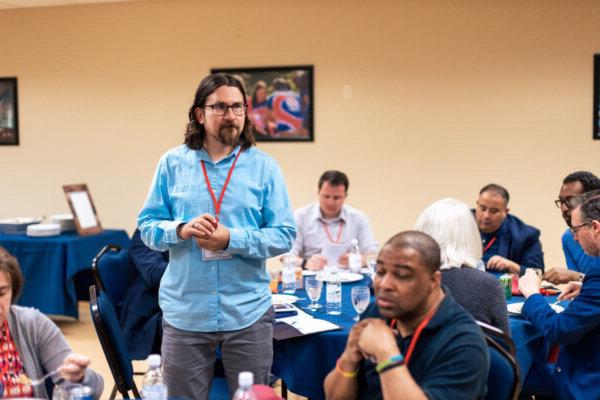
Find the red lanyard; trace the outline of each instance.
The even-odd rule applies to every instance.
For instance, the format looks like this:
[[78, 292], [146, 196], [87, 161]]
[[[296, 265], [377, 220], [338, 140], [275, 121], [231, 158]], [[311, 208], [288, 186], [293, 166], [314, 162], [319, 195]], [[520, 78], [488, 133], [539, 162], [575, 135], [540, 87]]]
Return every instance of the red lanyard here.
[[[408, 365], [415, 346], [419, 338], [422, 331], [432, 318], [435, 314], [438, 308], [438, 306], [432, 308], [418, 326], [415, 331], [409, 345], [408, 349], [404, 358], [404, 364]], [[393, 330], [396, 324], [396, 319], [392, 319], [390, 326], [391, 326]]]
[[215, 217], [218, 224], [219, 218], [221, 205], [229, 182], [237, 161], [239, 157], [243, 150], [240, 149], [234, 160], [233, 164], [230, 168], [226, 179], [220, 194], [218, 201], [217, 200], [209, 180], [204, 160], [201, 160], [201, 164], [209, 193], [211, 196], [213, 203], [215, 207]]
[[344, 225], [344, 221], [340, 221], [340, 225], [337, 236], [336, 240], [334, 241], [332, 237], [326, 224], [322, 221], [321, 220], [321, 224], [322, 224], [328, 238], [331, 243], [335, 244], [339, 244], [340, 242], [341, 237]]
[[497, 238], [497, 236], [494, 236], [488, 243], [483, 250], [484, 255], [486, 251], [490, 248]]

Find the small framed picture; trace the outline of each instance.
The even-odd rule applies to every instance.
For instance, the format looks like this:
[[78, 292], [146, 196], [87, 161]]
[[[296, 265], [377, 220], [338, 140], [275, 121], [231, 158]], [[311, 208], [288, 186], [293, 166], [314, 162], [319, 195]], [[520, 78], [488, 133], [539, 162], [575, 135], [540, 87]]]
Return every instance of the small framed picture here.
[[594, 81], [593, 104], [593, 139], [600, 140], [600, 54], [594, 54], [594, 76], [593, 81]]
[[210, 73], [226, 73], [234, 76], [239, 79], [245, 87], [248, 107], [247, 111], [249, 118], [255, 126], [257, 141], [314, 141], [314, 121], [313, 66], [281, 66], [277, 67], [227, 68], [212, 68]]
[[18, 115], [17, 79], [18, 78], [11, 77], [13, 78], [0, 78], [0, 145], [19, 145]]
[[76, 229], [79, 235], [90, 235], [102, 232], [102, 228], [99, 221], [96, 210], [86, 184], [72, 184], [68, 185], [63, 185], [63, 190], [66, 196], [72, 215], [73, 215]]

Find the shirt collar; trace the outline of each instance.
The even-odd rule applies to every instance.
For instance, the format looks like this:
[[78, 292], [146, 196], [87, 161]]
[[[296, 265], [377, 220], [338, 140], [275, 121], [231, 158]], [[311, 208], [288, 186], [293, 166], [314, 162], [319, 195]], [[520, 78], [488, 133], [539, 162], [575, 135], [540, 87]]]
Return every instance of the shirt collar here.
[[[199, 150], [197, 150], [197, 154], [200, 160], [213, 164], [215, 164], [210, 156], [204, 147], [203, 147]], [[218, 163], [222, 163], [231, 159], [235, 158], [240, 150], [241, 150], [241, 146], [239, 145], [234, 148], [230, 154], [223, 159], [218, 162]]]
[[426, 328], [434, 330], [439, 329], [446, 325], [455, 313], [451, 305], [455, 302], [449, 290], [446, 286], [442, 285], [442, 289], [444, 292], [445, 296], [441, 303], [439, 304], [438, 309], [433, 317], [430, 321]]
[[[312, 213], [312, 220], [323, 221], [324, 223], [325, 219], [325, 218], [322, 214], [319, 203], [317, 202]], [[339, 215], [331, 220], [338, 221], [343, 221], [347, 224], [347, 214], [346, 207], [347, 206], [343, 205]]]

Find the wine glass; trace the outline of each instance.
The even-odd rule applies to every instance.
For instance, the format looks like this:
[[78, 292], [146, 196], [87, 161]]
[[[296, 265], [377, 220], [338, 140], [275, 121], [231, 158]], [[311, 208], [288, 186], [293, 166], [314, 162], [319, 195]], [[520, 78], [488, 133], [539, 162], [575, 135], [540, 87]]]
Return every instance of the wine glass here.
[[351, 288], [351, 298], [353, 306], [357, 313], [357, 315], [352, 319], [355, 321], [359, 321], [360, 314], [365, 311], [368, 306], [370, 302], [370, 289], [366, 286], [356, 286]]
[[322, 293], [323, 283], [321, 280], [317, 279], [313, 276], [311, 277], [307, 277], [305, 281], [305, 289], [309, 298], [311, 302], [307, 308], [313, 311], [316, 311], [321, 308], [321, 305], [317, 303]]

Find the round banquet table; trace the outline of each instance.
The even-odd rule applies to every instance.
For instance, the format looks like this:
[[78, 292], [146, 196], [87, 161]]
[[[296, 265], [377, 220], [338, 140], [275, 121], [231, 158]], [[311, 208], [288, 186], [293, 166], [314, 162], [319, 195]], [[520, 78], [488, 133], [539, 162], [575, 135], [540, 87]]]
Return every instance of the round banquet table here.
[[[325, 283], [319, 302], [323, 308], [315, 313], [305, 308], [310, 302], [304, 289], [298, 289], [295, 294], [300, 300], [294, 304], [315, 317], [327, 320], [341, 327], [341, 329], [295, 338], [274, 341], [274, 356], [272, 372], [284, 381], [289, 390], [296, 394], [313, 399], [324, 399], [323, 383], [326, 376], [335, 366], [336, 360], [343, 352], [350, 329], [355, 323], [352, 319], [356, 314], [351, 302], [351, 287], [359, 285], [370, 285], [370, 278], [366, 277], [360, 281], [352, 283], [344, 283], [342, 291], [342, 314], [337, 316], [325, 314]], [[523, 381], [537, 357], [547, 349], [541, 336], [534, 326], [521, 316], [510, 315], [511, 335], [516, 347], [517, 360], [521, 371], [521, 380]], [[508, 303], [524, 301], [522, 296], [514, 296]], [[556, 296], [547, 296], [547, 301], [552, 302], [556, 301]]]

